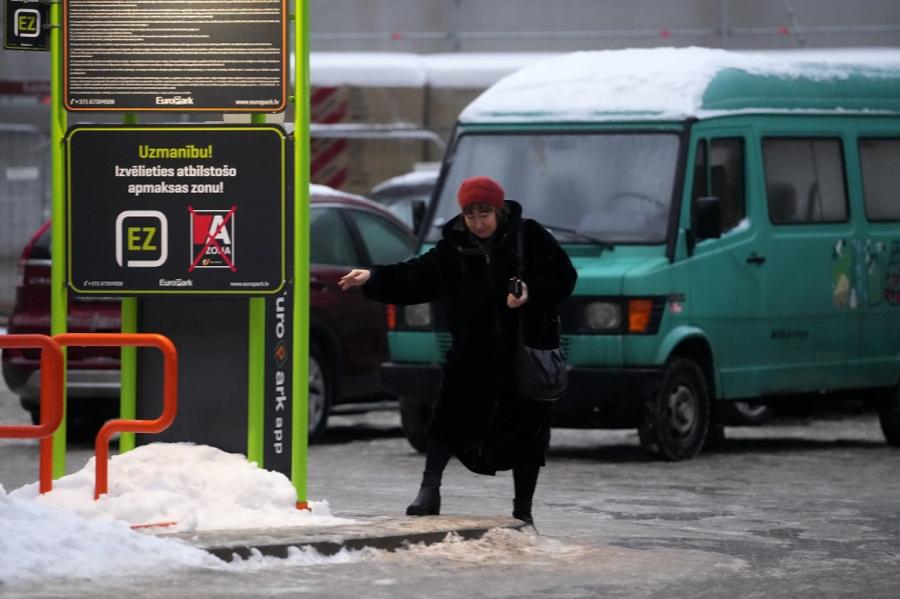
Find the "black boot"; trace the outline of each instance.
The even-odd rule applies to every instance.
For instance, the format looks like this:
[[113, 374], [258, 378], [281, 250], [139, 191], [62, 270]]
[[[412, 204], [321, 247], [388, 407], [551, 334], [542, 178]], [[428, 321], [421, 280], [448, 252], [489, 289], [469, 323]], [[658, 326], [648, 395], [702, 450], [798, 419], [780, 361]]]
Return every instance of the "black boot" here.
[[423, 480], [418, 493], [413, 502], [407, 508], [406, 515], [413, 516], [439, 515], [441, 502], [440, 491], [441, 475], [435, 476], [427, 472], [423, 476]]
[[522, 521], [529, 525], [533, 526], [534, 522], [531, 511], [532, 507], [532, 500], [513, 500], [513, 509], [512, 516], [517, 519]]

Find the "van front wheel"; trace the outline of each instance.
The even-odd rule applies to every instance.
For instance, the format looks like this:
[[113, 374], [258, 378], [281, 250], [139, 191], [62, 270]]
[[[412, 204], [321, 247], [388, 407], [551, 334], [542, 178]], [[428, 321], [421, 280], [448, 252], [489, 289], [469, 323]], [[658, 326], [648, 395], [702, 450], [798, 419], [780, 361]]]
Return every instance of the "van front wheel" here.
[[900, 446], [900, 385], [899, 385], [887, 393], [885, 399], [879, 404], [879, 418], [883, 433], [888, 445], [893, 446]]
[[706, 438], [710, 417], [710, 405], [708, 387], [702, 371], [692, 359], [675, 358], [666, 365], [658, 392], [645, 401], [642, 420], [638, 430], [641, 446], [648, 452], [669, 461], [689, 460], [700, 451]]

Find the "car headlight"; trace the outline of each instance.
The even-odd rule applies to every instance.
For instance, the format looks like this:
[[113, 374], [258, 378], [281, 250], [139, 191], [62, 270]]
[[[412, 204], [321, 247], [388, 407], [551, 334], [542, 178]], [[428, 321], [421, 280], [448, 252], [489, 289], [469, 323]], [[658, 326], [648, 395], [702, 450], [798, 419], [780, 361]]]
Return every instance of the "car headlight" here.
[[621, 305], [617, 303], [602, 301], [593, 301], [584, 304], [584, 323], [586, 327], [591, 330], [608, 330], [620, 328], [622, 321], [622, 312]]
[[403, 317], [404, 323], [407, 327], [416, 328], [422, 328], [429, 327], [432, 321], [431, 308], [430, 304], [425, 303], [423, 304], [409, 305], [404, 307], [403, 312]]

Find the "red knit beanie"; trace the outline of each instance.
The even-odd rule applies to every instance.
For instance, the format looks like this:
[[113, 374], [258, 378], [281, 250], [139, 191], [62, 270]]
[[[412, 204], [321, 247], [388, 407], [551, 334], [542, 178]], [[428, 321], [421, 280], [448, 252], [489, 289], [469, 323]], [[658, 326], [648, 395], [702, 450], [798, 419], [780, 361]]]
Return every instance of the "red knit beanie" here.
[[488, 177], [482, 176], [476, 176], [463, 181], [458, 191], [458, 199], [461, 209], [464, 210], [468, 206], [475, 203], [482, 203], [490, 205], [497, 210], [502, 210], [505, 192], [499, 183]]

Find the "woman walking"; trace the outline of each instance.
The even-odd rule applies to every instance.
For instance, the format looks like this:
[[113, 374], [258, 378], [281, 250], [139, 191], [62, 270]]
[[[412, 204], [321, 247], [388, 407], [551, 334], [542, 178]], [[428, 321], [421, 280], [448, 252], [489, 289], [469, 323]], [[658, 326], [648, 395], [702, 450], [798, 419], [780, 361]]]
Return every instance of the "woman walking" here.
[[425, 468], [419, 493], [407, 509], [407, 515], [435, 515], [440, 513], [440, 486], [444, 469], [454, 454], [470, 471], [491, 476], [499, 470], [512, 470], [514, 482], [513, 516], [532, 525], [532, 499], [550, 437], [551, 402], [530, 401], [516, 393], [514, 361], [521, 329], [527, 345], [540, 348], [559, 347], [558, 305], [572, 292], [577, 275], [568, 257], [550, 233], [534, 220], [523, 219], [519, 203], [505, 199], [503, 187], [488, 177], [473, 177], [462, 182], [457, 195], [462, 212], [444, 225], [442, 238], [429, 252], [401, 263], [351, 271], [339, 281], [343, 290], [360, 285], [366, 298], [393, 304], [441, 303], [452, 341], [443, 365], [441, 386], [429, 426]]

